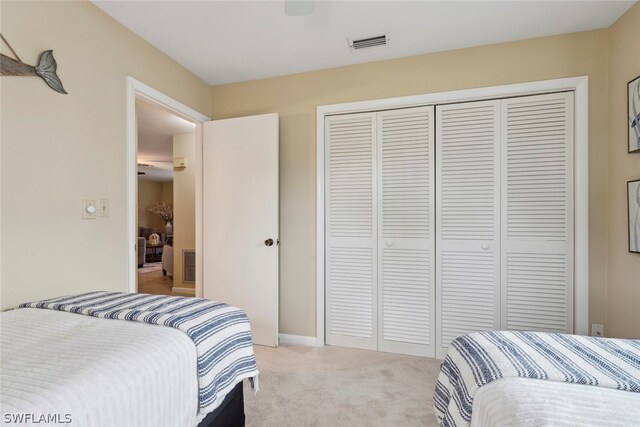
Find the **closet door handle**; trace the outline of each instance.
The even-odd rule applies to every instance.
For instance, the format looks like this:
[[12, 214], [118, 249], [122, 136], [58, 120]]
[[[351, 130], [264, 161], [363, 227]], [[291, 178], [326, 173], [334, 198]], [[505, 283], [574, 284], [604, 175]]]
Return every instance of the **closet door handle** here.
[[490, 245], [486, 243], [483, 243], [481, 246], [482, 249], [486, 251], [487, 250], [490, 248]]
[[387, 247], [391, 247], [393, 246], [393, 242], [391, 241], [386, 241], [385, 244]]

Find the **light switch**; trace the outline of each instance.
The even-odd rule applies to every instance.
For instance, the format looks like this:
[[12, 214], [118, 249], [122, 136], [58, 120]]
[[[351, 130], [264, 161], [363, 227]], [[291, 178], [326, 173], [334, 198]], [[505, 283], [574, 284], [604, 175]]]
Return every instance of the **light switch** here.
[[96, 200], [86, 199], [84, 200], [83, 201], [83, 219], [95, 219], [97, 214]]
[[98, 216], [101, 217], [109, 217], [110, 213], [110, 204], [109, 199], [99, 199], [98, 202]]

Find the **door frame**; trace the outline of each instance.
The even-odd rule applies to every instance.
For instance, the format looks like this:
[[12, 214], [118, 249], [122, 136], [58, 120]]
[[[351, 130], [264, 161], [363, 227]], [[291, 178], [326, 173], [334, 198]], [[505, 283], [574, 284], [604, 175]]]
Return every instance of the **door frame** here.
[[588, 148], [589, 141], [588, 126], [588, 75], [566, 78], [434, 93], [402, 97], [318, 106], [316, 113], [316, 147], [316, 287], [316, 345], [325, 346], [325, 150], [325, 117], [331, 115], [463, 102], [564, 91], [574, 91], [575, 130], [574, 137], [574, 212], [581, 212], [581, 216], [574, 214], [574, 333], [588, 336], [589, 328], [589, 163]]
[[196, 125], [195, 133], [196, 139], [196, 170], [195, 209], [196, 219], [195, 223], [196, 235], [196, 270], [195, 297], [202, 297], [202, 171], [202, 123], [210, 121], [210, 118], [130, 76], [127, 76], [126, 92], [126, 139], [127, 211], [126, 231], [127, 253], [127, 292], [137, 292], [137, 267], [136, 242], [137, 232], [136, 227], [137, 185], [137, 126], [135, 106], [136, 97], [142, 98]]

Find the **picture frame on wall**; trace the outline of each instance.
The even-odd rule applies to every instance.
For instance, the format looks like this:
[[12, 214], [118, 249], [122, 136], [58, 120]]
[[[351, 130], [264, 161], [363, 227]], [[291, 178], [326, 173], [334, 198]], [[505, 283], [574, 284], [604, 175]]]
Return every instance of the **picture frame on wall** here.
[[636, 253], [640, 253], [640, 179], [632, 181], [628, 181], [628, 214], [629, 236], [629, 252]]
[[628, 97], [628, 145], [628, 153], [640, 153], [640, 76], [639, 76], [628, 83], [628, 89], [627, 93]]

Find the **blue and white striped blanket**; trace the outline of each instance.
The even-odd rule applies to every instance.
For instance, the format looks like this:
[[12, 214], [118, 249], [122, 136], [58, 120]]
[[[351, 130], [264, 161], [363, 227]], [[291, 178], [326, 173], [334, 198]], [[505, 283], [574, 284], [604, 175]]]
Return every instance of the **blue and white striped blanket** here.
[[524, 332], [492, 332], [474, 333], [460, 337], [453, 341], [441, 368], [434, 396], [434, 409], [441, 426], [468, 426], [471, 419], [474, 394], [477, 389], [493, 381], [508, 377], [519, 377], [598, 386], [640, 393], [640, 340], [607, 339], [563, 334]]
[[195, 344], [197, 357], [200, 413], [206, 413], [215, 409], [234, 386], [245, 378], [249, 378], [253, 387], [257, 390], [258, 372], [253, 350], [249, 320], [246, 314], [238, 308], [222, 303], [198, 298], [114, 292], [92, 292], [21, 304], [20, 308], [39, 308], [63, 311], [101, 318], [134, 321], [166, 326], [178, 329], [186, 333]]

